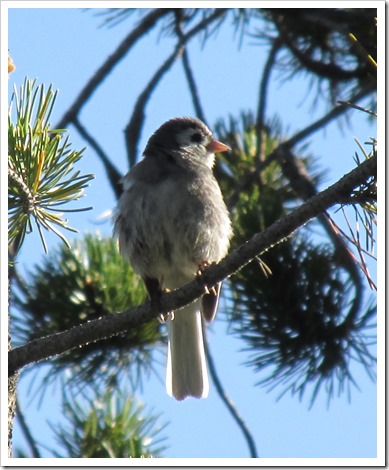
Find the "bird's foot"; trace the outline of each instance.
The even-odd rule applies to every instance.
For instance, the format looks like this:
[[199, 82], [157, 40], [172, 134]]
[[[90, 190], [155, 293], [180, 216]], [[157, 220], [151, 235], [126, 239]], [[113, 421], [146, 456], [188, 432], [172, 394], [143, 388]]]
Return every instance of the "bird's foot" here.
[[[203, 275], [204, 271], [210, 266], [217, 263], [214, 262], [202, 261], [199, 265], [196, 273], [196, 277], [199, 278]], [[212, 294], [217, 295], [217, 292], [216, 287], [208, 288], [208, 286], [206, 285], [204, 285], [205, 293], [208, 294]]]
[[169, 322], [174, 320], [175, 314], [173, 310], [172, 312], [168, 312], [164, 314], [161, 314], [157, 317], [159, 322], [162, 324]]
[[[162, 324], [166, 323], [169, 321], [173, 321], [175, 316], [174, 311], [173, 311], [162, 314], [161, 314], [157, 317], [159, 322]], [[161, 293], [167, 293], [171, 292], [170, 289], [166, 288], [162, 290]]]

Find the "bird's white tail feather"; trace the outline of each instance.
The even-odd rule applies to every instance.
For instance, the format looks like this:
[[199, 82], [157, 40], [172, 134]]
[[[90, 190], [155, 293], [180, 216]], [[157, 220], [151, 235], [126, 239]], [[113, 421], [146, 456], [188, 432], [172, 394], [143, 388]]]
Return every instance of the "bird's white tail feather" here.
[[200, 398], [204, 398], [208, 396], [209, 386], [204, 347], [202, 324], [199, 300], [176, 312], [174, 320], [168, 322], [168, 356], [166, 378], [166, 386], [167, 392], [170, 396], [174, 396], [178, 400], [182, 400], [189, 396]]

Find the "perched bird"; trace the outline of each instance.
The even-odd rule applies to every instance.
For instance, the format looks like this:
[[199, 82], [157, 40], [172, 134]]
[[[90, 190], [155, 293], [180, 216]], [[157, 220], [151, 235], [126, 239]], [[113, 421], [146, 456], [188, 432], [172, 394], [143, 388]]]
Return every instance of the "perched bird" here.
[[[227, 254], [232, 233], [229, 215], [218, 184], [212, 172], [214, 153], [226, 151], [230, 148], [215, 139], [206, 125], [197, 119], [184, 117], [168, 120], [151, 136], [144, 152], [144, 157], [122, 180], [123, 190], [115, 217], [114, 232], [119, 237], [119, 245], [122, 255], [129, 258], [135, 270], [143, 279], [151, 299], [155, 299], [162, 291], [176, 289], [191, 281], [207, 265], [218, 261]], [[204, 347], [204, 322], [211, 322], [216, 314], [220, 289], [219, 285], [192, 303], [174, 313], [168, 320], [168, 354], [166, 378], [166, 387], [169, 395], [181, 401], [189, 396], [200, 398], [208, 395], [209, 386]]]

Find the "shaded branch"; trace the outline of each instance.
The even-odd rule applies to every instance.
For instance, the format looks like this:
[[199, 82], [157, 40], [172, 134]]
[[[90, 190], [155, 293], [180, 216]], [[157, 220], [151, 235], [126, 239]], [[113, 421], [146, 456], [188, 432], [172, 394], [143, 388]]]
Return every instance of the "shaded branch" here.
[[279, 38], [274, 39], [274, 40], [264, 68], [260, 85], [259, 95], [259, 99], [256, 123], [257, 144], [256, 159], [258, 163], [259, 163], [265, 159], [264, 150], [262, 143], [262, 136], [263, 128], [265, 121], [265, 117], [268, 93], [268, 89], [271, 72], [272, 68], [275, 63], [276, 56], [281, 46], [281, 42]]
[[[195, 111], [197, 117], [205, 123], [206, 123], [205, 115], [202, 108], [198, 91], [194, 76], [190, 63], [187, 49], [184, 49], [182, 56], [182, 61], [185, 75], [187, 80]], [[180, 22], [181, 14], [181, 10], [177, 9], [175, 12], [175, 30], [178, 38], [181, 42], [184, 37]]]
[[123, 40], [114, 53], [110, 55], [84, 87], [74, 102], [56, 126], [55, 128], [60, 129], [65, 128], [68, 124], [73, 121], [85, 104], [96, 90], [97, 88], [136, 42], [152, 29], [159, 19], [169, 14], [172, 10], [167, 8], [160, 8], [151, 11], [127, 37]]
[[87, 143], [93, 148], [100, 159], [103, 165], [107, 175], [110, 184], [117, 198], [120, 196], [122, 189], [120, 184], [121, 174], [117, 168], [113, 164], [96, 140], [92, 137], [83, 125], [82, 125], [79, 120], [76, 116], [72, 122], [75, 127]]
[[20, 193], [21, 204], [23, 208], [25, 214], [29, 214], [33, 212], [35, 208], [36, 203], [34, 194], [25, 182], [22, 177], [17, 174], [12, 168], [8, 167], [8, 178], [11, 183], [19, 189]]
[[209, 346], [207, 342], [206, 347], [206, 352], [207, 360], [209, 371], [216, 389], [221, 399], [228, 409], [233, 418], [241, 430], [248, 445], [251, 458], [258, 458], [258, 455], [254, 439], [251, 433], [243, 419], [240, 415], [235, 405], [226, 393], [219, 379], [214, 362], [209, 350]]
[[182, 54], [184, 46], [178, 45], [173, 52], [156, 72], [141, 94], [139, 96], [134, 108], [130, 121], [125, 129], [125, 135], [128, 158], [130, 169], [136, 162], [138, 151], [138, 146], [141, 130], [142, 129], [145, 117], [145, 108], [154, 90], [161, 79], [174, 63], [177, 58]]
[[145, 115], [145, 107], [152, 93], [160, 80], [173, 64], [177, 57], [183, 54], [187, 42], [198, 33], [204, 29], [217, 18], [222, 16], [226, 13], [227, 9], [216, 9], [215, 12], [202, 20], [184, 35], [180, 37], [176, 46], [173, 52], [157, 71], [138, 98], [135, 108], [130, 121], [125, 130], [126, 141], [129, 164], [131, 168], [135, 163], [137, 158], [140, 133], [143, 126]]
[[[327, 124], [341, 115], [350, 108], [349, 104], [340, 102], [342, 104], [335, 107], [321, 118], [316, 121], [309, 126], [302, 130], [298, 132], [291, 138], [287, 142], [290, 147], [294, 146], [299, 142], [318, 130], [322, 129]], [[369, 86], [363, 88], [348, 100], [354, 103], [364, 98], [369, 95], [372, 91], [374, 87]]]
[[[280, 165], [283, 174], [289, 181], [291, 187], [299, 198], [303, 200], [307, 200], [318, 192], [314, 183], [307, 171], [302, 161], [295, 156], [289, 148], [283, 148], [278, 152], [277, 159]], [[327, 214], [323, 213], [318, 216], [319, 221], [334, 245], [335, 251], [338, 258], [339, 262], [349, 274], [354, 284], [356, 290], [356, 294], [353, 303], [353, 309], [355, 315], [359, 309], [362, 299], [361, 299], [363, 287], [359, 270], [354, 256], [338, 232], [336, 231]]]
[[[254, 169], [247, 173], [228, 200], [227, 205], [229, 209], [234, 207], [239, 196], [244, 190], [257, 180], [259, 174], [274, 161], [278, 159], [285, 149], [290, 149], [301, 141], [308, 137], [315, 132], [321, 129], [335, 119], [350, 109], [350, 107], [345, 104], [343, 105], [337, 105], [330, 111], [306, 128], [298, 132], [293, 136], [282, 143], [266, 157], [266, 160], [258, 162]], [[352, 103], [360, 100], [367, 96], [371, 92], [371, 88], [364, 88], [349, 99]]]
[[18, 420], [24, 435], [29, 446], [31, 450], [32, 456], [34, 458], [41, 458], [41, 456], [35, 440], [34, 437], [33, 437], [22, 412], [18, 401], [16, 401], [16, 416]]
[[[353, 69], [351, 70], [341, 67], [333, 61], [318, 60], [315, 59], [312, 51], [312, 47], [308, 47], [304, 50], [299, 48], [296, 37], [289, 33], [287, 24], [285, 23], [283, 13], [280, 14], [277, 12], [273, 15], [274, 23], [285, 45], [290, 51], [292, 54], [307, 70], [320, 77], [338, 81], [348, 81], [351, 79], [364, 77], [369, 72], [369, 68], [368, 64], [358, 65]], [[332, 27], [322, 21], [321, 27], [327, 31], [327, 33], [332, 30]], [[338, 29], [338, 33], [344, 35], [345, 39], [348, 39], [347, 33]], [[301, 17], [301, 20], [305, 20], [304, 17]], [[316, 25], [318, 26], [317, 22], [315, 21]]]
[[316, 195], [295, 210], [273, 224], [261, 233], [257, 233], [248, 241], [234, 250], [218, 264], [212, 265], [204, 271], [203, 275], [171, 293], [161, 294], [158, 312], [149, 301], [129, 311], [88, 322], [59, 333], [35, 340], [23, 346], [11, 350], [8, 357], [9, 370], [10, 374], [24, 366], [85, 345], [90, 342], [113, 336], [145, 323], [155, 318], [160, 314], [179, 309], [202, 295], [208, 289], [222, 281], [246, 265], [259, 255], [292, 234], [298, 228], [336, 204], [340, 204], [349, 198], [350, 193], [376, 174], [377, 168], [377, 158], [375, 156], [366, 160], [327, 189]]

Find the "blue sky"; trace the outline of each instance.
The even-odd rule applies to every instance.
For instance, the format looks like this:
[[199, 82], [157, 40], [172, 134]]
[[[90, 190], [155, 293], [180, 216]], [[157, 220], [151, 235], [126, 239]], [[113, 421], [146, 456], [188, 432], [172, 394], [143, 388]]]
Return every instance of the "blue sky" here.
[[[261, 457], [270, 458], [374, 458], [377, 454], [377, 388], [358, 364], [352, 365], [352, 371], [361, 391], [353, 388], [350, 402], [346, 393], [332, 401], [327, 410], [326, 394], [321, 394], [312, 409], [308, 410], [308, 400], [298, 401], [297, 397], [286, 396], [277, 402], [277, 393], [269, 393], [253, 384], [259, 379], [243, 363], [246, 357], [240, 350], [243, 345], [226, 333], [225, 324], [216, 321], [211, 330], [209, 340], [221, 380], [253, 434]], [[73, 8], [63, 9], [14, 8], [9, 13], [9, 51], [16, 65], [16, 71], [10, 75], [9, 87], [22, 85], [25, 76], [60, 89], [52, 120], [53, 125], [57, 122], [95, 71], [126, 35], [136, 16], [114, 28], [97, 28], [101, 20], [90, 11]], [[225, 26], [208, 43], [203, 54], [200, 42], [192, 41], [189, 49], [207, 119], [210, 125], [220, 118], [249, 109], [256, 111], [258, 82], [267, 51], [247, 38], [239, 51], [232, 29]], [[179, 404], [167, 396], [162, 382], [153, 377], [145, 385], [140, 399], [157, 412], [163, 412], [163, 419], [171, 422], [164, 432], [168, 437], [167, 457], [245, 458], [249, 456], [246, 443], [237, 427], [219, 399], [212, 384], [209, 398], [205, 400], [188, 400]], [[170, 53], [171, 39], [152, 33], [134, 48], [105, 81], [82, 111], [81, 119], [123, 173], [127, 170], [124, 133], [135, 99], [162, 61]], [[352, 127], [341, 130], [335, 122], [309, 140], [310, 149], [320, 160], [321, 169], [327, 170], [323, 188], [354, 167], [353, 156], [358, 149], [353, 136], [363, 142], [376, 133], [373, 125], [367, 125], [363, 114], [351, 110]], [[289, 135], [311, 123], [326, 111], [321, 101], [314, 106], [307, 79], [303, 77], [281, 83], [281, 76], [275, 74], [269, 95], [268, 114], [280, 116]], [[173, 116], [194, 114], [181, 66], [178, 62], [154, 93], [147, 109], [146, 125], [142, 135], [142, 149], [150, 135], [161, 123]], [[100, 222], [99, 216], [114, 207], [115, 201], [100, 163], [92, 150], [87, 150], [79, 168], [86, 173], [94, 172], [96, 176], [80, 205], [95, 207], [91, 212], [70, 216], [70, 223], [82, 232], [98, 230], [104, 234], [111, 234], [111, 221]], [[55, 390], [38, 410], [34, 401], [27, 407], [31, 374], [26, 374], [20, 385], [20, 398], [34, 435], [41, 436], [48, 432], [47, 421], [61, 415]], [[44, 257], [37, 234], [31, 234], [26, 241], [19, 260], [26, 270]], [[86, 146], [73, 127], [69, 127], [71, 139], [75, 148]], [[15, 432], [15, 446], [24, 442], [17, 426]], [[49, 249], [58, 245], [58, 239], [48, 236]], [[375, 277], [375, 267], [371, 264], [372, 273]]]

